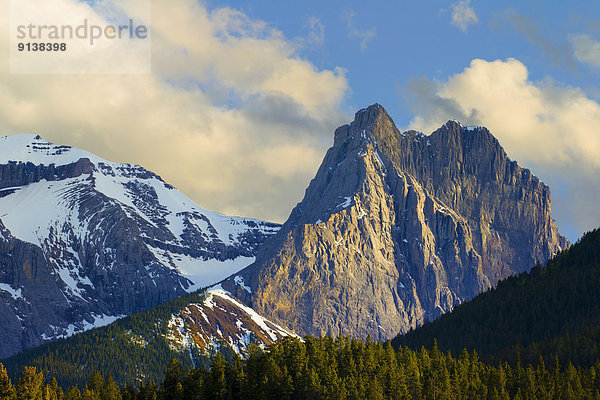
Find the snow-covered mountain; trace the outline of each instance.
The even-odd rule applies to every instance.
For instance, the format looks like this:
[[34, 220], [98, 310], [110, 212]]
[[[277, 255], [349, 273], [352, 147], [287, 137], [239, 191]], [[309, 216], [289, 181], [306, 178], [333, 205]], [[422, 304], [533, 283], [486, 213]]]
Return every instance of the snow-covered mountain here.
[[226, 216], [203, 209], [157, 175], [139, 166], [109, 162], [86, 151], [52, 144], [35, 135], [0, 136], [0, 316], [5, 323], [0, 328], [0, 358], [53, 339], [110, 322], [116, 318], [147, 308], [198, 288], [211, 285], [252, 263], [258, 248], [264, 240], [279, 229], [279, 225], [250, 219]]
[[172, 349], [179, 351], [190, 352], [194, 361], [193, 354], [208, 355], [226, 345], [239, 354], [243, 354], [249, 344], [254, 343], [262, 346], [271, 344], [287, 336], [298, 336], [292, 332], [274, 323], [255, 312], [252, 308], [245, 305], [219, 286], [206, 292], [206, 299], [200, 303], [190, 303], [180, 311], [172, 315], [167, 325], [169, 334], [167, 338]]

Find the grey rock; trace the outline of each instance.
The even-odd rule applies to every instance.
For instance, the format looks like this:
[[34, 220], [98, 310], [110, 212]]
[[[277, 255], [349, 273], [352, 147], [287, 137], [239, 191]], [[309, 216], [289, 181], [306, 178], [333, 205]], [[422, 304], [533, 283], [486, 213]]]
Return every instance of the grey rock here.
[[[255, 263], [223, 282], [222, 286], [266, 317], [303, 335], [346, 335], [387, 339], [437, 317], [495, 284], [497, 280], [513, 273], [527, 270], [568, 246], [567, 240], [560, 236], [550, 214], [550, 190], [528, 171], [509, 159], [496, 139], [484, 128], [465, 128], [451, 121], [429, 136], [416, 132], [400, 133], [383, 108], [377, 104], [357, 112], [354, 123], [337, 128], [333, 145], [306, 191], [304, 199], [294, 209], [280, 231], [265, 243]], [[236, 283], [237, 275], [247, 282], [248, 288]]]

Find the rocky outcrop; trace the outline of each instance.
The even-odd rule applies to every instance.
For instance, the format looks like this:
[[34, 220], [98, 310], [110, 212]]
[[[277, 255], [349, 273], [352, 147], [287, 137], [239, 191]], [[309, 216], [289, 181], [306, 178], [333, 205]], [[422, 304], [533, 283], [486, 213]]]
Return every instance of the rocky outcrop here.
[[[167, 322], [167, 338], [171, 349], [188, 352], [192, 356], [198, 353], [202, 358], [228, 347], [242, 356], [250, 344], [255, 344], [263, 348], [287, 336], [296, 336], [296, 335], [264, 318], [234, 298], [225, 291], [217, 289], [206, 292], [206, 299], [200, 303], [190, 303], [181, 310], [173, 314]], [[194, 359], [196, 364], [200, 363], [202, 359]]]
[[251, 263], [259, 246], [278, 229], [278, 225], [245, 218], [229, 217], [202, 209], [156, 175], [137, 165], [112, 163], [86, 152], [65, 146], [56, 146], [32, 135], [18, 135], [0, 138], [0, 320], [0, 359], [42, 343], [111, 322], [119, 317], [143, 310], [204, 286], [211, 285]]
[[58, 180], [77, 177], [86, 174], [92, 173], [93, 169], [93, 165], [88, 158], [82, 158], [76, 162], [65, 165], [55, 166], [54, 164], [48, 165], [37, 165], [30, 162], [23, 163], [21, 162], [11, 162], [0, 165], [0, 189], [10, 189], [0, 192], [0, 196], [5, 196], [12, 193], [18, 187], [20, 187], [43, 180], [50, 181]]
[[[559, 235], [550, 214], [550, 190], [529, 172], [510, 161], [496, 139], [484, 128], [465, 128], [451, 121], [428, 137], [418, 132], [400, 133], [382, 106], [375, 105], [357, 112], [354, 122], [336, 129], [334, 143], [306, 191], [303, 201], [297, 205], [280, 231], [264, 245], [255, 263], [222, 283], [224, 287], [266, 317], [303, 335], [347, 335], [387, 339], [438, 316], [496, 283], [498, 278], [531, 268], [536, 261], [543, 262], [569, 243]], [[247, 286], [235, 283], [245, 281]]]

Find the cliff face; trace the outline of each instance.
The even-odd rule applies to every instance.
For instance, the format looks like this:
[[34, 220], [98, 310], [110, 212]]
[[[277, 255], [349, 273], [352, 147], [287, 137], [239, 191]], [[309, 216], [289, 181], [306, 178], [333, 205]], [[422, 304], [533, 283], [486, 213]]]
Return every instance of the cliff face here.
[[484, 128], [465, 128], [454, 122], [449, 122], [429, 136], [414, 132], [400, 133], [382, 106], [374, 105], [357, 113], [353, 123], [336, 129], [334, 142], [306, 193], [278, 234], [266, 242], [255, 263], [238, 274], [248, 286], [236, 285], [237, 275], [224, 282], [223, 287], [248, 303], [259, 313], [303, 335], [340, 334], [387, 339], [438, 316], [496, 283], [497, 279], [532, 267], [536, 261], [543, 262], [569, 243], [559, 235], [550, 214], [550, 190], [529, 172], [510, 161], [496, 139]]
[[371, 108], [358, 116], [361, 125], [374, 125], [374, 134], [379, 140], [380, 151], [386, 154], [397, 168], [415, 177], [426, 191], [463, 217], [471, 229], [474, 249], [482, 256], [483, 271], [493, 284], [510, 274], [527, 270], [538, 261], [542, 263], [561, 249], [568, 247], [568, 241], [559, 234], [551, 213], [550, 189], [528, 170], [520, 167], [516, 161], [510, 160], [498, 141], [485, 127], [461, 127], [456, 121], [449, 121], [428, 137], [414, 131], [400, 134], [389, 117], [378, 112], [376, 108]]

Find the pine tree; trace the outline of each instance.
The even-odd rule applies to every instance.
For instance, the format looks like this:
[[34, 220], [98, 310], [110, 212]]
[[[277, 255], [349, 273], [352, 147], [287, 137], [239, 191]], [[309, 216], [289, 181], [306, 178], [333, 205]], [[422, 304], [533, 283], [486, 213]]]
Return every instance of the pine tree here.
[[226, 366], [226, 362], [220, 352], [212, 359], [210, 378], [211, 376], [210, 383], [211, 398], [218, 399], [225, 399], [227, 392], [227, 384], [225, 376]]
[[90, 391], [99, 396], [101, 392], [104, 385], [104, 379], [99, 371], [95, 371], [90, 378], [88, 382], [87, 387]]
[[64, 400], [80, 400], [81, 398], [81, 393], [77, 387], [70, 387], [65, 394]]
[[121, 392], [119, 388], [110, 375], [109, 375], [104, 382], [101, 393], [101, 400], [122, 400]]
[[9, 378], [6, 370], [4, 366], [0, 362], [0, 399], [14, 400], [15, 395], [15, 391]]
[[81, 400], [100, 400], [100, 398], [99, 393], [95, 392], [96, 391], [89, 389], [87, 386], [81, 393]]
[[43, 392], [43, 384], [44, 378], [42, 372], [38, 373], [36, 367], [24, 367], [20, 378], [17, 383], [16, 392], [17, 396], [17, 400], [41, 400]]
[[422, 374], [417, 361], [415, 353], [408, 350], [406, 350], [406, 354], [404, 358], [406, 369], [407, 382], [410, 395], [413, 399], [418, 399], [422, 398], [422, 391], [423, 383]]
[[44, 394], [43, 399], [46, 400], [62, 400], [64, 396], [64, 394], [62, 390], [58, 384], [57, 380], [53, 377], [50, 382], [44, 389]]
[[184, 373], [183, 365], [181, 361], [174, 359], [167, 365], [167, 371], [159, 392], [159, 398], [163, 400], [182, 400], [183, 396], [183, 390], [181, 383]]
[[[129, 387], [125, 385], [122, 389], [121, 392], [122, 400], [136, 400], [137, 394], [138, 393], [137, 389], [133, 387]], [[194, 397], [190, 397], [188, 398], [192, 398]]]
[[139, 391], [137, 394], [137, 399], [135, 400], [157, 400], [157, 389], [156, 385], [153, 381], [148, 382], [150, 383], [140, 385]]
[[199, 399], [204, 397], [205, 386], [207, 379], [207, 373], [205, 369], [201, 367], [186, 372], [183, 382], [183, 399]]

